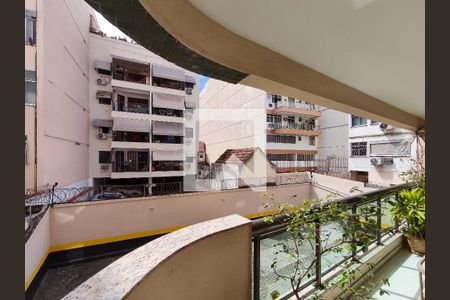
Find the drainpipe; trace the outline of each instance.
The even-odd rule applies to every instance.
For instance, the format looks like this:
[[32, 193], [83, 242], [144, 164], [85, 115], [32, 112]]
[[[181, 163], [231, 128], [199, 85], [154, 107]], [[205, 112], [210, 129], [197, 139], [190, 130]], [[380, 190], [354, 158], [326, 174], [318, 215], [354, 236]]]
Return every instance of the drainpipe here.
[[[37, 165], [38, 161], [37, 148], [37, 114], [38, 96], [38, 92], [37, 94], [38, 88], [38, 79], [37, 58], [37, 46], [35, 42], [36, 47], [35, 60], [35, 64], [36, 84], [36, 96], [34, 114], [34, 188], [35, 194], [37, 191], [37, 182], [38, 170]], [[37, 12], [36, 13], [36, 28], [37, 26], [38, 19], [37, 16]], [[37, 29], [36, 31], [36, 41], [37, 39]], [[36, 9], [37, 11], [37, 6], [36, 5]]]

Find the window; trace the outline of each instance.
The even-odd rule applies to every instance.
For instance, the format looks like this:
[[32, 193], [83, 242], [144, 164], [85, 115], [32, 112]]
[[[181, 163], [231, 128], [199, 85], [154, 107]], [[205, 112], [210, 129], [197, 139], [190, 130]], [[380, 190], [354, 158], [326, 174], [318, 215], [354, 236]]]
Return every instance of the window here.
[[298, 141], [301, 141], [302, 139], [302, 137], [300, 136], [298, 136]]
[[381, 123], [373, 120], [372, 120], [370, 122], [371, 125], [375, 125]]
[[287, 117], [287, 121], [290, 125], [291, 124], [295, 123], [295, 117], [293, 116], [289, 116]]
[[111, 152], [109, 151], [99, 151], [99, 163], [111, 163]]
[[405, 156], [407, 157], [411, 155], [411, 142], [404, 140], [406, 141], [398, 141], [380, 142], [370, 143], [370, 155], [373, 156]]
[[272, 95], [272, 102], [276, 103], [277, 102], [282, 100], [282, 99], [281, 95]]
[[296, 161], [296, 155], [294, 154], [267, 154], [267, 158], [271, 161]]
[[25, 70], [25, 103], [35, 105], [36, 103], [36, 72], [34, 71]]
[[309, 138], [309, 145], [315, 145], [315, 137], [311, 136]]
[[109, 127], [99, 127], [100, 134], [101, 133], [106, 134], [110, 134], [110, 132], [111, 128]]
[[274, 135], [267, 135], [266, 137], [266, 141], [269, 143], [286, 143], [295, 144], [296, 142], [295, 140], [295, 136]]
[[190, 128], [186, 127], [185, 130], [185, 137], [188, 138], [193, 138], [193, 128]]
[[271, 123], [275, 122], [274, 121], [274, 115], [270, 114], [267, 114], [266, 117], [266, 122]]
[[26, 164], [30, 163], [28, 161], [28, 144], [27, 135], [25, 135], [25, 164]]
[[274, 122], [277, 123], [281, 123], [281, 116], [279, 115], [275, 115], [274, 118]]
[[367, 156], [367, 142], [353, 142], [355, 143], [351, 143], [351, 157], [363, 157]]
[[36, 12], [28, 10], [25, 10], [25, 44], [30, 45], [35, 45], [36, 43]]
[[358, 116], [352, 115], [351, 126], [353, 127], [358, 126], [362, 126], [367, 125], [367, 119], [363, 118]]

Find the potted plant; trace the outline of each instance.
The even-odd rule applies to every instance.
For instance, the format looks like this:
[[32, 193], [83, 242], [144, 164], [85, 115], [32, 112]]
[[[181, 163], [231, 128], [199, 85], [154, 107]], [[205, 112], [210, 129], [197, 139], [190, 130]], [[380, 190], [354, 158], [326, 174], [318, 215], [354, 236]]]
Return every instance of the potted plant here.
[[405, 222], [406, 224], [402, 230], [411, 248], [412, 252], [421, 256], [425, 255], [425, 189], [421, 186], [420, 186], [411, 190], [407, 190], [400, 192], [396, 200], [390, 202], [391, 206], [391, 212], [394, 218], [401, 222]]

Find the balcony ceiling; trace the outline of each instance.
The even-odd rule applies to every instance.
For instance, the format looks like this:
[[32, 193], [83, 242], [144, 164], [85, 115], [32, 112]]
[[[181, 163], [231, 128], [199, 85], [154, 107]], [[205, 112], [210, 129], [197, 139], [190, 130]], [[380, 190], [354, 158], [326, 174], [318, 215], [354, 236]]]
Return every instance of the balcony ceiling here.
[[[312, 0], [287, 0], [283, 1], [257, 0], [238, 1], [200, 0], [183, 1], [131, 0], [126, 1], [96, 0], [87, 3], [101, 3], [96, 8], [109, 20], [145, 47], [182, 67], [201, 74], [233, 83], [237, 82], [272, 92], [303, 99], [332, 108], [408, 129], [417, 129], [424, 127], [425, 113], [425, 5], [423, 0], [342, 0], [338, 1]], [[128, 6], [134, 9], [144, 9], [150, 13], [146, 16], [160, 27], [154, 31], [147, 21], [133, 26], [133, 18], [122, 16], [130, 11], [122, 6]], [[189, 59], [175, 59], [166, 53], [174, 50], [173, 45], [183, 48]], [[155, 41], [163, 41], [164, 46], [154, 47]], [[122, 8], [118, 9], [117, 1]]]

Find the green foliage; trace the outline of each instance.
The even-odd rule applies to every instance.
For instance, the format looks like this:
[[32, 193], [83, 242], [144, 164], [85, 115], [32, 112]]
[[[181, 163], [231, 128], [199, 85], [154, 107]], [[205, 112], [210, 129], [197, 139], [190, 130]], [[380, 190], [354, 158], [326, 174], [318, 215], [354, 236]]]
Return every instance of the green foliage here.
[[[338, 202], [314, 200], [305, 200], [298, 209], [288, 205], [278, 205], [278, 211], [286, 213], [283, 221], [286, 225], [288, 239], [283, 239], [274, 245], [274, 250], [275, 257], [271, 267], [277, 278], [288, 281], [297, 299], [302, 299], [298, 292], [301, 284], [315, 276], [316, 263], [325, 255], [329, 253], [336, 253], [344, 257], [361, 249], [366, 252], [369, 245], [376, 239], [377, 223], [376, 219], [377, 209], [377, 203], [365, 204], [359, 207], [356, 214], [353, 213], [351, 205]], [[342, 274], [334, 284], [346, 289], [356, 295], [360, 295], [364, 298], [372, 289], [366, 286], [362, 286], [358, 288], [353, 288], [352, 284], [358, 276], [355, 266], [358, 262], [355, 256], [344, 264]], [[275, 214], [264, 219], [269, 224], [274, 223]], [[307, 253], [315, 253], [314, 257], [304, 255], [306, 248], [310, 249]], [[290, 269], [286, 269], [286, 259], [290, 260]], [[326, 286], [321, 285], [316, 287], [319, 292]], [[320, 299], [320, 295], [314, 294], [313, 299]], [[279, 296], [279, 292], [274, 290], [273, 294]], [[369, 266], [369, 274], [374, 266]], [[283, 264], [278, 263], [280, 259], [284, 260]]]
[[272, 291], [271, 296], [272, 300], [274, 300], [280, 297], [280, 293], [277, 291]]
[[425, 231], [425, 190], [421, 187], [413, 189], [400, 192], [398, 198], [389, 202], [391, 206], [391, 213], [398, 221], [402, 222], [406, 222], [406, 228], [404, 229], [404, 233], [419, 237], [424, 239]]

